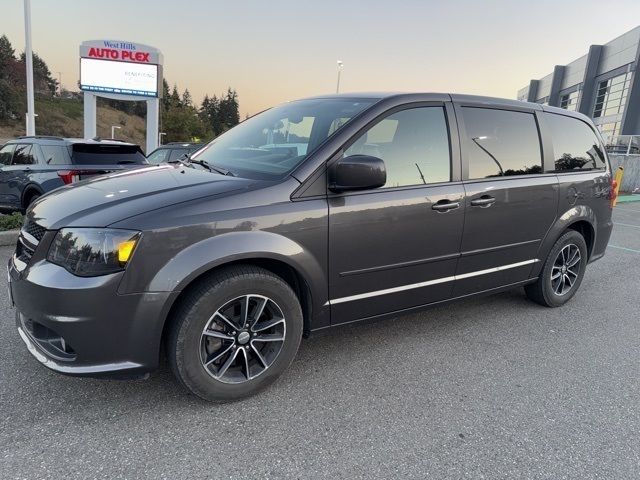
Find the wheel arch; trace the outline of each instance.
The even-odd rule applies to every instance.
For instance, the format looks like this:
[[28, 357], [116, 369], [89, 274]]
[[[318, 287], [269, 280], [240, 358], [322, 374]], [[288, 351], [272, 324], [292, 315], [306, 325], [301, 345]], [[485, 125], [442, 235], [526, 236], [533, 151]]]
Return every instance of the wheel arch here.
[[537, 258], [541, 261], [537, 262], [535, 271], [532, 276], [537, 276], [542, 268], [546, 258], [556, 242], [567, 230], [575, 230], [581, 234], [587, 243], [588, 255], [588, 259], [592, 255], [596, 239], [596, 230], [595, 226], [597, 221], [595, 213], [589, 206], [583, 205], [577, 205], [568, 210], [556, 220], [547, 233], [540, 246]]
[[327, 286], [325, 273], [319, 262], [307, 251], [290, 239], [269, 232], [259, 231], [235, 232], [209, 238], [182, 251], [156, 273], [149, 286], [149, 291], [166, 291], [170, 285], [174, 285], [173, 291], [178, 293], [165, 309], [167, 313], [162, 320], [162, 338], [164, 339], [172, 315], [188, 290], [211, 274], [219, 269], [235, 265], [248, 264], [261, 267], [277, 275], [290, 285], [300, 300], [303, 311], [305, 335], [312, 329], [329, 324], [329, 311], [323, 306], [327, 300]]
[[21, 199], [21, 204], [22, 208], [26, 209], [28, 205], [26, 203], [28, 199], [30, 199], [33, 194], [43, 195], [44, 193], [41, 187], [34, 183], [29, 183], [31, 184], [26, 185], [22, 192]]

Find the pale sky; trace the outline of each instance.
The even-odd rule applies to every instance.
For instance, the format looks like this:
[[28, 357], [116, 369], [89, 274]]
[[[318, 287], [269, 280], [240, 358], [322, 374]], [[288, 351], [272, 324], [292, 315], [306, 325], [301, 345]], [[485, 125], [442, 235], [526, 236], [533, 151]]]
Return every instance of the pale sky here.
[[[286, 100], [336, 91], [336, 60], [344, 61], [340, 91], [435, 91], [479, 94], [515, 98], [517, 91], [531, 80], [550, 73], [556, 64], [565, 64], [586, 53], [590, 44], [605, 43], [640, 24], [640, 1], [636, 0], [466, 0], [433, 1], [429, 0], [208, 0], [32, 0], [33, 47], [47, 62], [55, 77], [60, 70], [64, 87], [75, 89], [78, 78], [78, 47], [81, 41], [99, 39], [126, 40], [156, 46], [165, 56], [164, 76], [170, 84], [177, 83], [180, 89], [188, 88], [198, 103], [205, 94], [222, 94], [229, 85], [238, 91], [242, 117]], [[0, 0], [0, 34], [5, 33], [19, 52], [24, 48], [23, 0]]]

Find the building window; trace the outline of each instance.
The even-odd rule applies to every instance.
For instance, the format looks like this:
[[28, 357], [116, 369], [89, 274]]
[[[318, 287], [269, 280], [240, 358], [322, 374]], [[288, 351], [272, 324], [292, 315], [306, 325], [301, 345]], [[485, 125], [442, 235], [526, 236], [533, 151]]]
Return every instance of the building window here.
[[577, 111], [580, 97], [580, 89], [560, 97], [560, 108], [572, 111]]
[[607, 141], [611, 141], [615, 137], [617, 137], [620, 133], [621, 122], [613, 122], [611, 123], [607, 123], [599, 125], [598, 127], [600, 131]]
[[604, 81], [600, 82], [598, 87], [593, 117], [596, 118], [619, 114], [623, 112], [626, 102], [631, 79], [631, 71]]

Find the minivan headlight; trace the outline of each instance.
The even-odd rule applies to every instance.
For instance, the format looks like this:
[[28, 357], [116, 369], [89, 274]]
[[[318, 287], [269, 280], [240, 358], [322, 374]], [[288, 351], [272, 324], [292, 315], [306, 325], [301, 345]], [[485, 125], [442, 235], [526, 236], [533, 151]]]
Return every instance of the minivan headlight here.
[[71, 273], [78, 276], [89, 277], [109, 274], [124, 270], [127, 263], [130, 259], [141, 236], [140, 232], [116, 229], [86, 228], [65, 228], [58, 231], [49, 249], [47, 256], [48, 261], [63, 267]]

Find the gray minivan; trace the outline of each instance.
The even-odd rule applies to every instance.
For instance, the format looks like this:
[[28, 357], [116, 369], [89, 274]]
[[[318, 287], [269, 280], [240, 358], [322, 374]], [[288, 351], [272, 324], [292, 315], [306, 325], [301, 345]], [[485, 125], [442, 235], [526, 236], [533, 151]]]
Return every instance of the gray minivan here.
[[575, 296], [589, 263], [603, 256], [611, 233], [612, 176], [602, 139], [590, 120], [581, 114], [542, 105], [482, 97], [429, 93], [421, 94], [349, 94], [294, 101], [263, 112], [233, 128], [180, 164], [154, 166], [89, 180], [56, 191], [31, 205], [9, 268], [10, 288], [15, 305], [18, 331], [32, 354], [47, 367], [66, 374], [124, 376], [143, 375], [157, 367], [163, 347], [176, 377], [192, 392], [207, 400], [226, 401], [252, 394], [272, 383], [293, 360], [303, 335], [336, 325], [399, 314], [466, 297], [523, 287], [530, 299], [549, 307], [559, 307]]

